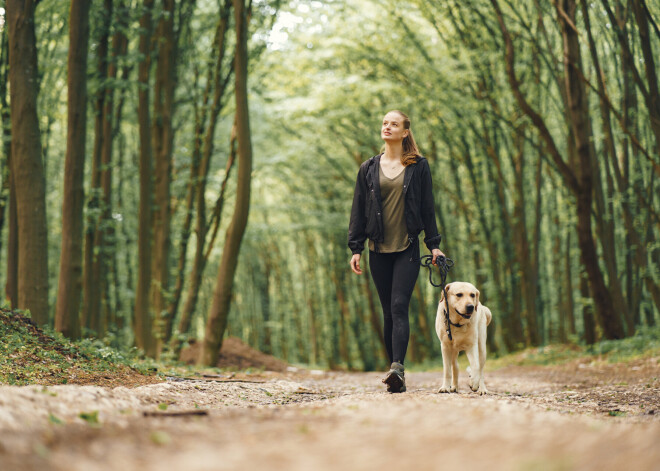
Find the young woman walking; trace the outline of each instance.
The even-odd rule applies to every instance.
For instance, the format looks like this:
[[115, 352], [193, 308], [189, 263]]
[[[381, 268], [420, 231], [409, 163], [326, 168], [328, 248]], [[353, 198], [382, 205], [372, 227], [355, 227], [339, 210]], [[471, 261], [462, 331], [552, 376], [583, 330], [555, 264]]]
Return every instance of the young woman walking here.
[[431, 174], [427, 160], [420, 155], [412, 133], [410, 119], [401, 111], [390, 111], [384, 116], [381, 129], [381, 137], [385, 143], [384, 152], [373, 157], [361, 165], [356, 181], [348, 235], [348, 245], [353, 254], [349, 265], [355, 274], [361, 275], [360, 261], [365, 241], [369, 237], [369, 259], [372, 277], [378, 292], [383, 311], [385, 344], [391, 367], [383, 381], [387, 386], [388, 392], [396, 393], [405, 391], [404, 361], [410, 336], [408, 312], [410, 301], [420, 268], [419, 233], [424, 229], [426, 246], [432, 252], [434, 265], [437, 257], [445, 255], [439, 250], [440, 237], [436, 226]]

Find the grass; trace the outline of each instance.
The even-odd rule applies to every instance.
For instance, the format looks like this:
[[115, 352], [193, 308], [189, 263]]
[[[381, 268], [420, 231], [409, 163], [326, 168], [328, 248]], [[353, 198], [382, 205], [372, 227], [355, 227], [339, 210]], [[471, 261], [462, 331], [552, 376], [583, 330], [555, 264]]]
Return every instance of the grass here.
[[[486, 369], [492, 370], [508, 366], [541, 365], [556, 365], [566, 363], [579, 358], [591, 358], [611, 363], [626, 362], [641, 358], [660, 356], [660, 327], [640, 327], [634, 336], [619, 340], [604, 340], [591, 345], [585, 345], [576, 343], [554, 344], [529, 348], [497, 357], [489, 353]], [[438, 371], [442, 369], [442, 359], [439, 353], [437, 358], [420, 363], [410, 362], [410, 366], [405, 366], [411, 371]], [[459, 365], [462, 370], [468, 366], [467, 356], [463, 353], [459, 357]]]
[[188, 376], [198, 374], [217, 374], [226, 373], [225, 369], [187, 365], [177, 362], [170, 356], [164, 355], [160, 362], [147, 357], [135, 347], [116, 348], [117, 341], [110, 336], [102, 340], [90, 338], [75, 341], [71, 341], [52, 329], [45, 327], [37, 327], [30, 318], [29, 313], [16, 310], [12, 311], [0, 308], [0, 384], [24, 386], [34, 384], [48, 385], [61, 384], [90, 384], [106, 386], [134, 386], [157, 382], [167, 376]]
[[153, 373], [153, 366], [147, 361], [140, 361], [137, 350], [122, 352], [109, 347], [99, 340], [86, 339], [77, 342], [73, 342], [65, 338], [59, 333], [47, 328], [39, 328], [32, 322], [27, 313], [0, 309], [0, 384], [18, 385], [41, 384], [64, 384], [73, 382], [77, 384], [87, 384], [99, 382], [112, 382], [113, 378], [126, 380], [130, 376], [145, 376]]

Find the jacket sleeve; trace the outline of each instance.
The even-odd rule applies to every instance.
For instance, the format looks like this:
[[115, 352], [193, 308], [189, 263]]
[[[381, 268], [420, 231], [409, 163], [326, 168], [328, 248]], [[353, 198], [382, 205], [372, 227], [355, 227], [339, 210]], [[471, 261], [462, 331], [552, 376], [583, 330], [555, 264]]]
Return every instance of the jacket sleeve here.
[[434, 203], [432, 179], [430, 169], [426, 160], [423, 160], [422, 166], [421, 183], [421, 214], [424, 227], [425, 237], [424, 241], [429, 250], [438, 249], [442, 237], [438, 232], [435, 215], [435, 207]]
[[365, 198], [367, 194], [365, 171], [365, 166], [361, 166], [357, 176], [352, 205], [348, 234], [348, 246], [353, 254], [361, 254], [364, 248], [364, 243], [366, 239], [366, 226], [365, 203]]

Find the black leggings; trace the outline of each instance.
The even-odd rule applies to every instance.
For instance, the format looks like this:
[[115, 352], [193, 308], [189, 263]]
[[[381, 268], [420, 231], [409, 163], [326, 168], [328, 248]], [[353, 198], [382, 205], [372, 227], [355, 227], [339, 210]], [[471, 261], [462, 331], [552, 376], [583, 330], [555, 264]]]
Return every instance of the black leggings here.
[[420, 266], [418, 258], [417, 244], [413, 243], [405, 251], [392, 253], [381, 253], [369, 252], [369, 261], [371, 274], [378, 292], [384, 315], [384, 336], [386, 348], [390, 362], [398, 362], [403, 364], [407, 349], [410, 333], [408, 311], [413, 290], [418, 277]]

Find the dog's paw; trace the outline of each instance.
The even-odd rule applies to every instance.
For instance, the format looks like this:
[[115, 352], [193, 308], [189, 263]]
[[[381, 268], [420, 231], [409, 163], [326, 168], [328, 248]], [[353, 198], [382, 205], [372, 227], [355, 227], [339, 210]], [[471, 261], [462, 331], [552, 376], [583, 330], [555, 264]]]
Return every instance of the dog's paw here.
[[475, 391], [480, 395], [485, 395], [489, 394], [489, 392], [485, 386]]
[[449, 390], [449, 392], [453, 393], [457, 393], [458, 392], [458, 388], [452, 386]]
[[478, 389], [478, 385], [473, 385], [472, 382], [469, 382], [469, 386], [470, 388], [473, 392], [477, 392], [479, 388]]
[[438, 390], [438, 393], [449, 393], [450, 391], [450, 389], [448, 387], [444, 386]]

